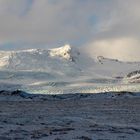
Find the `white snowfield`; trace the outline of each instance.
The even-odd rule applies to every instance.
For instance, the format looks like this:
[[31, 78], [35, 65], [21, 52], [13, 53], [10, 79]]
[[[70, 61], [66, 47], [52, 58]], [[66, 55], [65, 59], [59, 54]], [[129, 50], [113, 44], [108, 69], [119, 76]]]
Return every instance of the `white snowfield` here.
[[[66, 45], [59, 48], [49, 49], [33, 49], [17, 51], [0, 51], [0, 89], [14, 90], [19, 89], [34, 93], [56, 94], [71, 93], [93, 93], [113, 91], [125, 91], [123, 90], [132, 91], [139, 91], [140, 87], [139, 84], [140, 74], [135, 72], [140, 70], [140, 62], [122, 62], [118, 60], [106, 58], [102, 57], [104, 56], [99, 56], [94, 59], [78, 49], [74, 48], [69, 45]], [[129, 73], [133, 73], [134, 74], [128, 77]]]

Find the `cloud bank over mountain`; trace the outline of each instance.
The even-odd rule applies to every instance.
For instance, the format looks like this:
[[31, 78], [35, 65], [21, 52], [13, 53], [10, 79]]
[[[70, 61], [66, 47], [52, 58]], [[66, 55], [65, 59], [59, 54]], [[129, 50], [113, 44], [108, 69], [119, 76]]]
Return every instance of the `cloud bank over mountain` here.
[[119, 39], [114, 39], [100, 40], [92, 42], [90, 42], [92, 43], [87, 45], [89, 49], [88, 50], [84, 50], [87, 51], [91, 56], [92, 57], [102, 56], [106, 57], [116, 59], [116, 58], [123, 61], [140, 61], [139, 53], [140, 51], [140, 41], [133, 38], [117, 38]]
[[125, 1], [119, 0], [75, 0], [22, 0], [0, 0], [0, 49], [5, 49], [3, 48], [12, 49], [16, 48], [19, 49], [33, 47], [39, 47], [47, 45], [52, 46], [58, 45], [56, 46], [62, 45], [66, 43], [70, 43], [74, 46], [83, 46], [89, 51], [97, 54], [104, 55], [108, 57], [115, 57], [126, 60], [140, 60], [140, 58], [137, 52], [139, 52], [140, 44], [139, 40], [140, 38], [140, 8], [139, 10], [140, 0], [129, 0]]

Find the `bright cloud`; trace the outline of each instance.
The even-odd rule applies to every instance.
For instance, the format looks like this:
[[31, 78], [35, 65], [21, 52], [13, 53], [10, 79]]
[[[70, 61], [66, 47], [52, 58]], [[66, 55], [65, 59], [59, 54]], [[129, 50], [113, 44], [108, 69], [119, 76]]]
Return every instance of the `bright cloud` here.
[[114, 58], [114, 59], [118, 58], [119, 60], [128, 61], [139, 61], [140, 59], [139, 55], [140, 49], [140, 41], [132, 38], [119, 38], [121, 39], [116, 39], [100, 40], [96, 41], [90, 44], [88, 44], [88, 52], [92, 57], [101, 56], [107, 57], [110, 58]]

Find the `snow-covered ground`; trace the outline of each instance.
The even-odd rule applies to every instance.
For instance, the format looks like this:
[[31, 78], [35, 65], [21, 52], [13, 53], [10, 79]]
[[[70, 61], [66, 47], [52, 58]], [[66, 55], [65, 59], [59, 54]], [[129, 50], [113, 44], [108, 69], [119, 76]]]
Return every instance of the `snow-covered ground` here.
[[0, 140], [13, 140], [17, 139], [20, 140], [56, 140], [139, 140], [140, 138], [140, 100], [140, 93], [130, 93], [125, 92], [117, 93], [118, 92], [112, 93], [84, 94], [79, 94], [45, 95], [33, 95], [18, 91], [10, 92], [5, 91], [1, 91], [0, 94]]

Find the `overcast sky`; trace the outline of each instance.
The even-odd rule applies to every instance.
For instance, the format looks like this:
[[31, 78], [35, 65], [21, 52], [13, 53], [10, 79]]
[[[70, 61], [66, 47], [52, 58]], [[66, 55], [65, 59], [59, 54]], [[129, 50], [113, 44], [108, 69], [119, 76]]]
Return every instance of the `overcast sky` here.
[[89, 51], [92, 56], [99, 55], [103, 55], [109, 57], [118, 58], [122, 60], [132, 60], [136, 61], [140, 60], [140, 7], [140, 0], [0, 0], [0, 49], [4, 49], [8, 50], [15, 49], [21, 49], [30, 48], [34, 47], [39, 48], [59, 46], [66, 44], [71, 44], [72, 46], [76, 46], [84, 48]]

